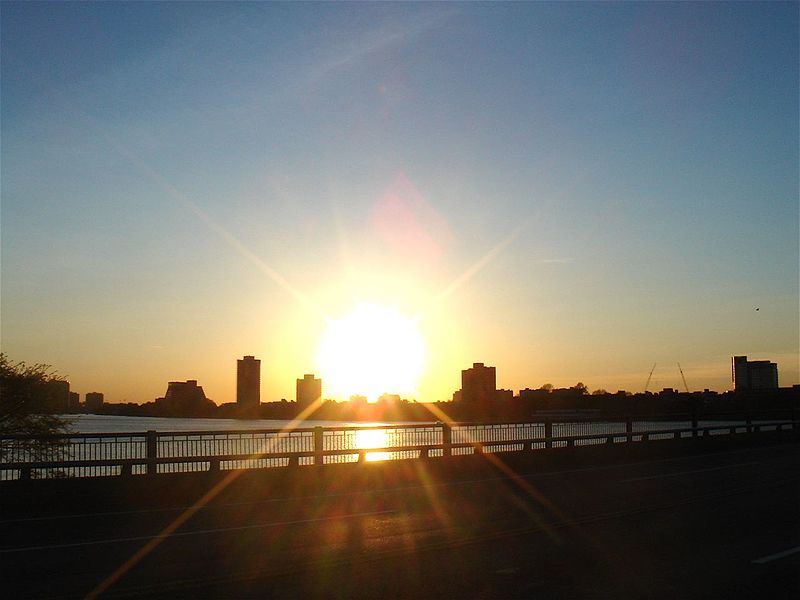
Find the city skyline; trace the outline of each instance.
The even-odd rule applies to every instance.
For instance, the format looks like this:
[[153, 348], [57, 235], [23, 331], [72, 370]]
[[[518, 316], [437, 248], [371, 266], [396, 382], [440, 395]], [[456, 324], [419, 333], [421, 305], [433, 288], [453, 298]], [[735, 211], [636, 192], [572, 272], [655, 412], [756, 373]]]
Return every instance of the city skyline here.
[[[251, 355], [247, 355], [237, 361], [236, 375], [237, 383], [237, 395], [235, 399], [209, 399], [217, 406], [236, 404], [237, 408], [246, 409], [269, 403], [296, 402], [300, 408], [306, 408], [322, 401], [348, 402], [354, 400], [373, 403], [383, 398], [392, 397], [406, 401], [486, 403], [507, 401], [520, 398], [527, 392], [583, 389], [583, 393], [621, 394], [656, 393], [668, 391], [684, 393], [718, 392], [714, 390], [690, 388], [683, 377], [683, 387], [673, 386], [659, 387], [658, 380], [651, 377], [658, 365], [653, 365], [643, 390], [609, 389], [602, 387], [592, 389], [580, 380], [573, 385], [555, 386], [548, 381], [541, 385], [516, 389], [505, 389], [497, 385], [496, 367], [477, 362], [470, 367], [461, 370], [461, 387], [454, 390], [450, 397], [436, 400], [422, 400], [412, 397], [406, 398], [387, 389], [378, 395], [369, 397], [361, 393], [354, 393], [347, 397], [324, 394], [323, 379], [307, 373], [296, 380], [296, 395], [292, 398], [274, 398], [260, 399], [260, 366], [261, 360]], [[753, 361], [744, 356], [731, 356], [730, 383], [726, 391], [765, 391], [799, 386], [800, 384], [779, 386], [778, 365], [768, 360]], [[168, 382], [168, 390], [164, 397], [169, 397], [171, 388], [197, 387], [205, 399], [198, 379]], [[96, 392], [85, 392], [85, 405], [102, 406], [104, 394]], [[70, 389], [68, 379], [57, 382], [68, 385], [64, 392], [77, 393]], [[139, 403], [148, 403], [150, 399], [144, 399]], [[674, 366], [680, 372], [680, 363]]]
[[[800, 276], [798, 272], [798, 6], [794, 4], [365, 4], [361, 5], [201, 4], [10, 4], [2, 5], [2, 314], [2, 350], [14, 361], [49, 363], [79, 391], [102, 390], [106, 402], [145, 402], [162, 395], [165, 381], [198, 380], [217, 403], [236, 401], [236, 377], [227, 357], [260, 356], [262, 400], [292, 398], [298, 377], [311, 372], [337, 386], [336, 395], [396, 393], [423, 401], [447, 400], [460, 385], [460, 371], [478, 359], [498, 367], [497, 388], [516, 390], [546, 384], [641, 391], [655, 362], [650, 389], [683, 388], [679, 362], [691, 389], [731, 390], [731, 355], [777, 362], [782, 387], [800, 383]], [[399, 378], [378, 393], [374, 383], [400, 370]], [[355, 381], [363, 371], [381, 375], [370, 382]]]

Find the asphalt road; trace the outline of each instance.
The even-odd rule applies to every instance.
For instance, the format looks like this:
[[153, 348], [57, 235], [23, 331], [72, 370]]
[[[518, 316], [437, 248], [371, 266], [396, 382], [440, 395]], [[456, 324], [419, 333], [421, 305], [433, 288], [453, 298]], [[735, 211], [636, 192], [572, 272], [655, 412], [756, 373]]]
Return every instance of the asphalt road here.
[[509, 454], [452, 461], [448, 467], [438, 460], [283, 470], [279, 473], [245, 473], [230, 481], [166, 476], [118, 489], [113, 483], [47, 482], [39, 487], [1, 489], [0, 589], [5, 597], [82, 597], [89, 595], [142, 597], [395, 598], [666, 598], [800, 598], [800, 442], [765, 445], [685, 445], [680, 452], [623, 453], [614, 448], [578, 449], [529, 458]]

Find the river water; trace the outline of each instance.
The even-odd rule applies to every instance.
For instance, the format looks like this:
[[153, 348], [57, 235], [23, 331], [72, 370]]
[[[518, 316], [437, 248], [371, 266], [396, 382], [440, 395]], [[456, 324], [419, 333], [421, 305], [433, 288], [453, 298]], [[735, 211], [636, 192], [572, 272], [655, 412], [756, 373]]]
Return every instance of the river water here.
[[[62, 415], [69, 424], [71, 432], [78, 433], [133, 433], [154, 430], [161, 432], [178, 431], [221, 431], [244, 430], [282, 429], [293, 422], [288, 420], [191, 418], [142, 417], [83, 414], [79, 415]], [[360, 423], [339, 421], [309, 420], [295, 423], [296, 428], [305, 428], [318, 426], [327, 427], [369, 426], [390, 424], [385, 422]]]

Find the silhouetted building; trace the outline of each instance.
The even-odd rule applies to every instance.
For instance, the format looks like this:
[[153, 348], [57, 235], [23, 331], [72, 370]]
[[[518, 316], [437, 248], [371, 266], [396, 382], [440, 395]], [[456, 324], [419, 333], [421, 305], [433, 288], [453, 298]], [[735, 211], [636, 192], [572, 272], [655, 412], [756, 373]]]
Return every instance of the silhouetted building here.
[[69, 409], [72, 410], [79, 408], [80, 402], [80, 397], [77, 392], [69, 391]]
[[313, 374], [305, 374], [303, 379], [296, 379], [296, 399], [299, 406], [304, 408], [320, 400], [322, 395], [322, 383], [321, 379], [316, 379]]
[[45, 385], [45, 389], [44, 400], [46, 409], [55, 412], [65, 412], [69, 410], [70, 406], [70, 385], [68, 381], [64, 380], [50, 380]]
[[732, 380], [734, 385], [734, 389], [738, 390], [749, 389], [748, 365], [747, 356], [734, 356], [732, 359]]
[[237, 361], [237, 394], [236, 401], [239, 406], [260, 406], [260, 360], [252, 356], [245, 356]]
[[90, 410], [98, 410], [103, 407], [104, 401], [104, 394], [97, 392], [90, 392], [85, 394], [85, 400], [86, 408]]
[[164, 398], [166, 400], [179, 402], [184, 401], [190, 402], [196, 399], [206, 399], [202, 386], [197, 386], [197, 380], [188, 380], [184, 382], [176, 381], [168, 383], [168, 388]]
[[541, 388], [535, 389], [527, 388], [519, 391], [519, 396], [520, 400], [529, 401], [540, 401], [548, 399], [550, 396], [550, 390]]
[[496, 371], [495, 367], [488, 367], [481, 363], [474, 363], [471, 369], [462, 370], [462, 380], [461, 399], [465, 402], [484, 402], [492, 400], [496, 397]]
[[778, 389], [778, 377], [777, 364], [767, 360], [753, 361], [748, 361], [746, 356], [734, 356], [732, 359], [732, 377], [735, 391], [748, 390], [765, 390]]
[[499, 401], [507, 401], [509, 402], [513, 400], [514, 394], [512, 390], [500, 389], [501, 390], [496, 390], [495, 395], [495, 399]]
[[166, 415], [185, 416], [197, 416], [209, 414], [217, 406], [205, 396], [202, 386], [197, 385], [197, 380], [188, 380], [184, 382], [177, 381], [169, 382], [167, 392], [163, 398], [159, 398], [155, 401], [157, 413]]

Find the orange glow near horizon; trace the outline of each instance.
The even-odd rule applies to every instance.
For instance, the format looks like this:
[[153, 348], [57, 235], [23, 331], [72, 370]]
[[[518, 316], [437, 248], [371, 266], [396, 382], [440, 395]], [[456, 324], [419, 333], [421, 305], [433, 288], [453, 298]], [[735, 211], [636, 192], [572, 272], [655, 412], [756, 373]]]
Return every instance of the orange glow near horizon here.
[[361, 303], [342, 318], [329, 320], [318, 349], [317, 360], [325, 387], [324, 396], [345, 399], [357, 394], [366, 396], [373, 403], [383, 393], [399, 394], [405, 397], [416, 397], [419, 380], [425, 368], [427, 354], [425, 342], [417, 326], [416, 320], [401, 313], [395, 308], [365, 303]]

